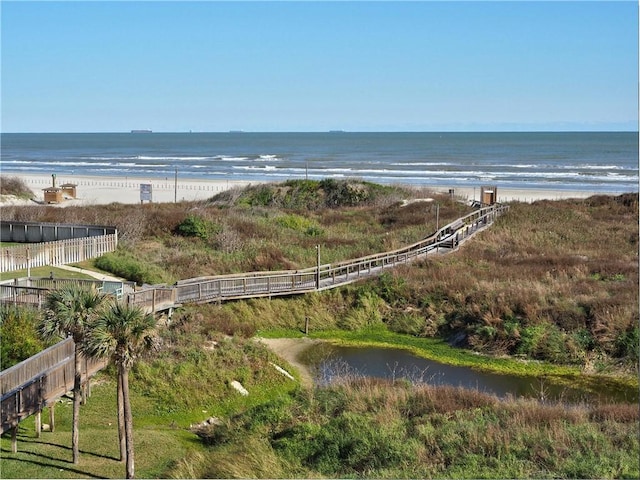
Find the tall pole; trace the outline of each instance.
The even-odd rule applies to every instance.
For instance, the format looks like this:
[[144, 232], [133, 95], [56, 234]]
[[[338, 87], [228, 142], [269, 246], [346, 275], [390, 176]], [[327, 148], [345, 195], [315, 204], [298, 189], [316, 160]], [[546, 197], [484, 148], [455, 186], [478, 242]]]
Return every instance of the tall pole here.
[[316, 245], [317, 255], [317, 263], [316, 282], [316, 289], [319, 290], [320, 286], [320, 244]]
[[440, 240], [439, 227], [439, 204], [436, 204], [436, 251], [439, 252], [439, 244]]
[[174, 186], [174, 203], [177, 203], [177, 167], [175, 167]]

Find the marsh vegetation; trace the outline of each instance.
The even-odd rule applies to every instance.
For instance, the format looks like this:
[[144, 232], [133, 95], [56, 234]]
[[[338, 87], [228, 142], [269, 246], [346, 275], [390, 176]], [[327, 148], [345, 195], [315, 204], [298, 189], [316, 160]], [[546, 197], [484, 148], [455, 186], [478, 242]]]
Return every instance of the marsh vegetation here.
[[[208, 477], [569, 477], [630, 478], [638, 476], [637, 404], [566, 405], [523, 399], [498, 400], [478, 392], [389, 381], [352, 379], [330, 386], [306, 389], [277, 372], [271, 364], [282, 362], [253, 338], [256, 334], [297, 336], [308, 319], [313, 336], [352, 342], [391, 343], [413, 351], [422, 349], [453, 363], [470, 362], [498, 370], [565, 376], [570, 380], [611, 382], [637, 389], [638, 359], [638, 195], [513, 204], [508, 214], [452, 255], [434, 256], [371, 280], [335, 290], [292, 298], [260, 299], [181, 308], [162, 332], [161, 349], [140, 361], [131, 373], [137, 438], [136, 451], [156, 459], [153, 442], [171, 446], [156, 463], [137, 466], [141, 476]], [[460, 216], [470, 208], [444, 195], [386, 187], [322, 185], [318, 182], [287, 183], [229, 192], [207, 202], [54, 208], [44, 207], [8, 207], [3, 215], [20, 220], [114, 224], [120, 229], [120, 251], [96, 262], [103, 268], [141, 283], [173, 283], [177, 279], [231, 272], [307, 267], [315, 265], [315, 245], [321, 245], [322, 261], [328, 263], [392, 249], [421, 239], [436, 230], [436, 203], [441, 225]], [[103, 434], [116, 435], [103, 411], [105, 399], [93, 399], [85, 406], [83, 439]], [[59, 476], [57, 466], [34, 472], [32, 463], [9, 459], [3, 437], [3, 476], [32, 478]], [[188, 429], [211, 415], [222, 420], [209, 431]], [[21, 315], [2, 313], [3, 347], [13, 321]], [[251, 394], [244, 398], [229, 389], [231, 380], [240, 381]], [[100, 471], [94, 460], [79, 468], [80, 477]], [[55, 448], [32, 440], [28, 448], [43, 448], [55, 458]], [[109, 473], [113, 453], [98, 461]], [[25, 438], [33, 437], [27, 421], [21, 431]], [[433, 198], [404, 205], [401, 199]], [[67, 438], [55, 437], [58, 444], [68, 443]]]

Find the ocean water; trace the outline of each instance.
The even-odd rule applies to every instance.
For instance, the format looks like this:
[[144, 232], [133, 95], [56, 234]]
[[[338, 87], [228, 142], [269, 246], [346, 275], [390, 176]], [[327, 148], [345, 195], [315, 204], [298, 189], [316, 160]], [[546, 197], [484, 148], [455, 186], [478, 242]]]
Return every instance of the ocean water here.
[[508, 188], [544, 188], [614, 193], [638, 192], [638, 132], [522, 133], [363, 133], [339, 132], [317, 133], [230, 133], [122, 133], [38, 134], [2, 133], [0, 146], [2, 175], [24, 173], [71, 176], [92, 175], [145, 178], [173, 178], [176, 169], [180, 178], [219, 180], [280, 181], [291, 179], [357, 178], [379, 183], [454, 187], [463, 186], [496, 185]]

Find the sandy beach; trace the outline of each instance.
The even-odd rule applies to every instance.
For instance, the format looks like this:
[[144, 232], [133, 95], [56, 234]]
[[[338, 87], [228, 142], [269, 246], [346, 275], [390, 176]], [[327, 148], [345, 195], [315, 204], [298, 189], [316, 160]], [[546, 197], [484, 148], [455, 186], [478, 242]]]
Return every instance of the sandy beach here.
[[[141, 202], [141, 184], [151, 185], [151, 201], [155, 203], [167, 203], [185, 201], [205, 200], [221, 192], [237, 187], [243, 187], [256, 182], [237, 180], [215, 181], [177, 178], [177, 182], [172, 177], [157, 178], [83, 176], [72, 175], [56, 177], [56, 186], [67, 184], [76, 184], [76, 198], [67, 197], [62, 203], [52, 205], [60, 206], [85, 205], [100, 205], [113, 203], [134, 204]], [[517, 201], [528, 202], [544, 199], [555, 200], [569, 198], [585, 198], [600, 193], [598, 192], [542, 189], [512, 189], [499, 187], [498, 192], [498, 201], [503, 202]], [[7, 205], [44, 203], [44, 194], [43, 189], [52, 186], [52, 177], [45, 175], [21, 174], [17, 175], [36, 195], [35, 202], [31, 201], [17, 200], [11, 197], [3, 196], [1, 203]], [[480, 199], [480, 185], [476, 186], [462, 187], [423, 186], [437, 192], [447, 193], [452, 189], [457, 197], [468, 200]]]

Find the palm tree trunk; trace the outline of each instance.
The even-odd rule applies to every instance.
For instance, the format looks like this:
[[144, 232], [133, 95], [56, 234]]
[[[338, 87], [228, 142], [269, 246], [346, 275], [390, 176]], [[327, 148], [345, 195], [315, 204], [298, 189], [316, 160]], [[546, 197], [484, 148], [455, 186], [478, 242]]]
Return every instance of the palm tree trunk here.
[[80, 358], [79, 345], [76, 343], [74, 354], [75, 363], [73, 395], [74, 401], [73, 406], [72, 429], [72, 441], [73, 463], [75, 464], [79, 463], [79, 421], [81, 398], [81, 363]]
[[122, 376], [118, 374], [117, 385], [117, 397], [118, 419], [118, 428], [120, 451], [120, 461], [125, 463], [126, 457], [126, 448], [125, 425], [124, 402], [123, 397], [123, 393]]
[[129, 397], [128, 374], [128, 369], [124, 366], [120, 366], [120, 374], [122, 377], [122, 383], [125, 426], [126, 448], [126, 478], [130, 479], [134, 478], [134, 456], [133, 433], [133, 427], [132, 414]]

